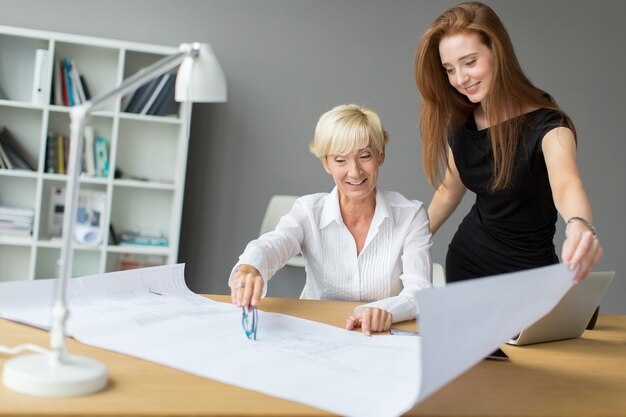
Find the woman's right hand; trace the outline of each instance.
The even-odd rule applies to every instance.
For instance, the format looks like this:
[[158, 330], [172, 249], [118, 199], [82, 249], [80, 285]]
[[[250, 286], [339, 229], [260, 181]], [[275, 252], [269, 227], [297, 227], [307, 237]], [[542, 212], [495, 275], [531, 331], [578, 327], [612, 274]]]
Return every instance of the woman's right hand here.
[[262, 276], [256, 268], [247, 264], [243, 264], [238, 266], [229, 285], [231, 289], [231, 302], [241, 307], [250, 308], [250, 306], [257, 306], [259, 303], [263, 293], [264, 283]]

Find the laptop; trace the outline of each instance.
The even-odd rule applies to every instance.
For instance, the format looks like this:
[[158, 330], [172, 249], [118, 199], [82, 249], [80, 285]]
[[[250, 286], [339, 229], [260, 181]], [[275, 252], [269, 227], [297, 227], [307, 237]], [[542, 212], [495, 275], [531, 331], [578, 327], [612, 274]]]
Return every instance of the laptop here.
[[549, 313], [524, 330], [515, 338], [511, 339], [507, 343], [519, 346], [566, 339], [576, 338], [582, 335], [612, 280], [616, 272], [592, 272], [582, 281], [572, 287]]

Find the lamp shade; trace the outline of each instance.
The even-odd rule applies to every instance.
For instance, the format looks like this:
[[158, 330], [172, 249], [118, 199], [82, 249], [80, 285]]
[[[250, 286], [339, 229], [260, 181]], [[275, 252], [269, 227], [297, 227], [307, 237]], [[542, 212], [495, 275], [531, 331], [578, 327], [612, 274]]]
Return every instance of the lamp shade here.
[[221, 67], [210, 46], [204, 43], [194, 43], [193, 45], [185, 44], [181, 45], [180, 49], [198, 50], [197, 57], [191, 53], [186, 56], [182, 62], [179, 68], [176, 80], [175, 93], [175, 99], [179, 102], [185, 101], [196, 102], [225, 102], [227, 99], [227, 90], [225, 77]]

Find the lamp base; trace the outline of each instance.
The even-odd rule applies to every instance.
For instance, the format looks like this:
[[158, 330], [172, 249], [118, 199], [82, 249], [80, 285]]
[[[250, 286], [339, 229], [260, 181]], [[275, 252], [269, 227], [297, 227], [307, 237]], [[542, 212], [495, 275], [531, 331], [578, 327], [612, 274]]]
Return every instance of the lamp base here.
[[9, 360], [4, 364], [3, 382], [6, 387], [17, 392], [30, 395], [46, 397], [67, 397], [85, 395], [101, 390], [107, 385], [107, 370], [105, 365], [98, 361], [82, 356], [68, 355], [66, 363], [51, 364], [47, 356], [39, 354], [23, 355]]

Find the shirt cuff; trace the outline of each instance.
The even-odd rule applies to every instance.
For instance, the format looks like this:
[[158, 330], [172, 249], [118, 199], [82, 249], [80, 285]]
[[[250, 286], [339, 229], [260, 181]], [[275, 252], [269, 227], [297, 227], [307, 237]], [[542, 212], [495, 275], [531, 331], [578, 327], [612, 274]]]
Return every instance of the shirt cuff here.
[[354, 313], [358, 314], [365, 308], [380, 308], [392, 314], [392, 322], [395, 323], [408, 320], [412, 320], [416, 318], [419, 312], [417, 304], [415, 300], [403, 295], [396, 296], [358, 306], [354, 309]]
[[258, 259], [246, 258], [246, 259], [242, 256], [235, 266], [232, 268], [229, 278], [228, 283], [229, 287], [236, 271], [239, 266], [245, 264], [250, 265], [257, 269], [261, 275], [264, 282], [263, 290], [261, 298], [265, 298], [267, 293], [268, 283], [268, 270], [267, 266], [262, 259]]

